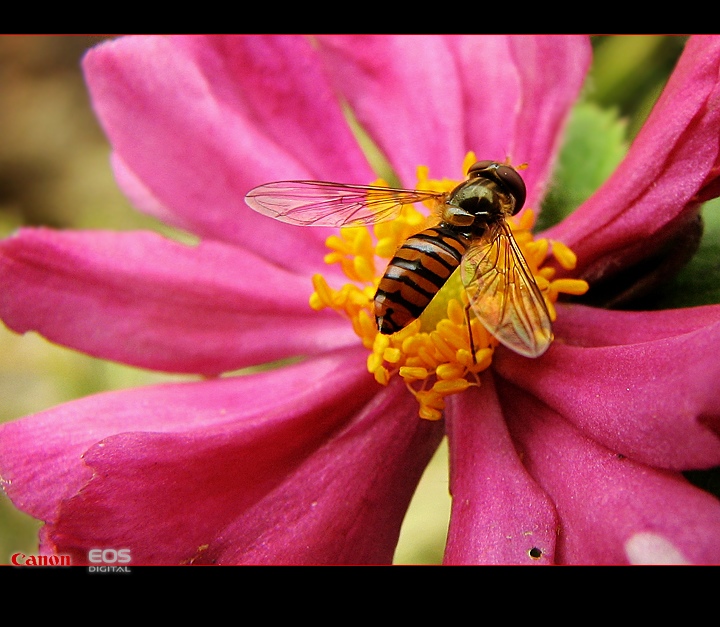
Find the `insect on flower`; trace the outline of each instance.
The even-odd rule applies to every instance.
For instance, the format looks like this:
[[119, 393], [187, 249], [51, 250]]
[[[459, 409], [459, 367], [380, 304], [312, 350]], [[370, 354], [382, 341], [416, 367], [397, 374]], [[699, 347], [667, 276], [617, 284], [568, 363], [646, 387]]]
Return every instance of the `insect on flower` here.
[[553, 339], [550, 316], [543, 296], [506, 220], [520, 211], [526, 199], [525, 182], [514, 167], [484, 159], [469, 167], [466, 180], [449, 192], [404, 189], [303, 180], [265, 183], [249, 191], [245, 199], [248, 205], [257, 212], [294, 225], [332, 227], [365, 226], [397, 218], [404, 205], [431, 200], [435, 208], [430, 226], [408, 238], [396, 252], [379, 283], [374, 299], [375, 315], [379, 331], [388, 335], [397, 332], [419, 317], [453, 272], [460, 266], [461, 278], [468, 297], [467, 316], [470, 308], [490, 333], [507, 347], [524, 356], [536, 358], [545, 352]]

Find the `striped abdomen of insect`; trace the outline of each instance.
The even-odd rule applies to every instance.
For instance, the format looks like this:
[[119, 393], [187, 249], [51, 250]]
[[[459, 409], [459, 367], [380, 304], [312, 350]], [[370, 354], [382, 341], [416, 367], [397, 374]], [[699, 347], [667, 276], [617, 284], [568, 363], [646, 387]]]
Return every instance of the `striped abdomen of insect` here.
[[409, 238], [397, 251], [387, 268], [379, 284], [374, 300], [375, 315], [379, 331], [384, 334], [392, 334], [398, 331], [420, 316], [432, 299], [458, 266], [471, 241], [470, 237], [455, 226], [442, 223], [437, 226], [426, 229]]

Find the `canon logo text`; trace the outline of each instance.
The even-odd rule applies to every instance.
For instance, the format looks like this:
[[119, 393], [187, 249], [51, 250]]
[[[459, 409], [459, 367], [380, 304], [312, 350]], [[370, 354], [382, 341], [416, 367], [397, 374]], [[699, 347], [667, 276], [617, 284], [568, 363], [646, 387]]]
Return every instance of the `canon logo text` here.
[[11, 556], [11, 563], [16, 566], [71, 566], [71, 560], [69, 555], [26, 555], [22, 553], [16, 553]]

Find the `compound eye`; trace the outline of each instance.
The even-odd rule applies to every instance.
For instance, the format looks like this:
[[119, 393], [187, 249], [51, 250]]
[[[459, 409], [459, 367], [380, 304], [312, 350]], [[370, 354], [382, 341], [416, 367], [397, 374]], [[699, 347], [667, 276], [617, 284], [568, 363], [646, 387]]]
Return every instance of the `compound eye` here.
[[473, 174], [477, 174], [485, 171], [491, 168], [491, 166], [496, 166], [498, 163], [491, 160], [482, 160], [475, 163], [468, 169], [467, 174], [469, 176]]
[[501, 165], [496, 168], [496, 173], [498, 177], [515, 199], [515, 203], [513, 215], [517, 214], [524, 205], [526, 198], [526, 187], [524, 181], [518, 172], [513, 168], [505, 165]]

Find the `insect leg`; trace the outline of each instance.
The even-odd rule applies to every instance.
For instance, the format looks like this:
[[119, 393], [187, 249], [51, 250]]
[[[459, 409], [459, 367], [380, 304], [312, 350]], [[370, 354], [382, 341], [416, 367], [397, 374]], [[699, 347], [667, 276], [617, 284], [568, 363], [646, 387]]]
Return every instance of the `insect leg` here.
[[470, 314], [471, 310], [471, 306], [469, 302], [465, 308], [465, 312], [467, 328], [469, 337], [469, 343], [472, 356], [473, 364], [477, 365], [476, 357], [476, 353], [472, 331]]

